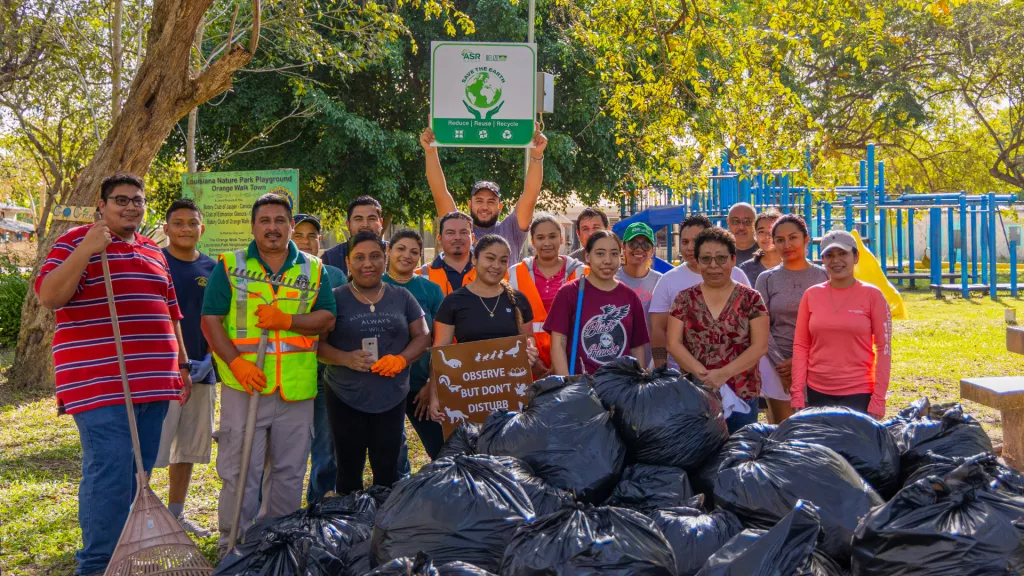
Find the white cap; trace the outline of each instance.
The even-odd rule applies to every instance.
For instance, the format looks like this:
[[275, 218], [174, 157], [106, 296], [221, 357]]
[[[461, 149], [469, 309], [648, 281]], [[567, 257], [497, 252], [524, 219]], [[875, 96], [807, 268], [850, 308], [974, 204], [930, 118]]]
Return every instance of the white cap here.
[[820, 247], [820, 253], [823, 257], [827, 252], [833, 248], [840, 248], [848, 252], [852, 252], [856, 249], [857, 245], [856, 239], [849, 232], [842, 230], [835, 230], [829, 232], [822, 237]]

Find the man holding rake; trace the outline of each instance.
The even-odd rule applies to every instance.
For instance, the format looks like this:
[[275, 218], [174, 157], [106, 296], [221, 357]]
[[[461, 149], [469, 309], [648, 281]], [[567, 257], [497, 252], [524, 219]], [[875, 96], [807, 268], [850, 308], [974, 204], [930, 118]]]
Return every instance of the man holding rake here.
[[[257, 516], [278, 516], [293, 512], [301, 506], [303, 483], [312, 438], [313, 402], [317, 389], [317, 338], [335, 325], [335, 300], [319, 257], [301, 253], [291, 240], [293, 220], [288, 200], [268, 193], [254, 203], [251, 219], [253, 238], [247, 249], [223, 253], [208, 283], [203, 308], [202, 328], [213, 352], [223, 384], [220, 427], [218, 433], [217, 471], [223, 483], [219, 501], [219, 546], [224, 554], [234, 522], [237, 490], [243, 491], [238, 531], [240, 535]], [[244, 485], [238, 486], [249, 401], [251, 394], [260, 394], [251, 453]], [[257, 351], [262, 330], [269, 330], [264, 367], [257, 367]], [[310, 293], [298, 288], [307, 283], [318, 288]], [[262, 478], [262, 508], [257, 509]], [[279, 279], [273, 283], [266, 280], [270, 275]]]

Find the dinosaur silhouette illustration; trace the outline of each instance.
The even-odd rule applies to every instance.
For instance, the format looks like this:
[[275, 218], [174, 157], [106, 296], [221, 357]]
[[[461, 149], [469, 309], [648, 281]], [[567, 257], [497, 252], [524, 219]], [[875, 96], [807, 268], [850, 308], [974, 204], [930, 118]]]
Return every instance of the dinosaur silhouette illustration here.
[[465, 422], [466, 420], [466, 415], [459, 410], [452, 410], [446, 407], [444, 409], [450, 421], [450, 424], [454, 424], [458, 421]]
[[462, 366], [462, 362], [457, 359], [448, 360], [445, 356], [443, 350], [439, 350], [439, 353], [442, 360], [446, 365], [452, 368], [459, 368]]
[[512, 358], [516, 358], [520, 350], [520, 346], [521, 342], [517, 340], [515, 346], [504, 352]]

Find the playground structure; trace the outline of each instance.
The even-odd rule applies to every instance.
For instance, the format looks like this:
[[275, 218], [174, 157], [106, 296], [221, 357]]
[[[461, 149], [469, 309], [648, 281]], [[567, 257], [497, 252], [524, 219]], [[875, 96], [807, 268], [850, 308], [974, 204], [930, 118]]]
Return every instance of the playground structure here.
[[[1005, 223], [1002, 211], [1012, 209], [1017, 195], [955, 193], [890, 195], [886, 186], [884, 161], [875, 162], [875, 145], [867, 145], [866, 160], [861, 160], [859, 184], [829, 189], [790, 185], [798, 169], [760, 170], [743, 173], [734, 170], [727, 158], [710, 175], [706, 189], [694, 191], [688, 197], [663, 188], [645, 205], [638, 206], [638, 197], [622, 198], [620, 205], [621, 220], [613, 227], [619, 235], [633, 221], [644, 221], [657, 231], [669, 226], [667, 258], [671, 262], [674, 242], [674, 227], [691, 211], [704, 214], [724, 228], [730, 207], [740, 202], [751, 203], [758, 212], [767, 208], [801, 215], [807, 222], [812, 238], [811, 256], [819, 260], [820, 238], [825, 232], [837, 228], [857, 230], [880, 263], [889, 281], [902, 287], [906, 281], [913, 288], [918, 281], [926, 281], [938, 298], [945, 292], [958, 292], [967, 299], [971, 292], [988, 293], [995, 300], [1000, 290], [1017, 297], [1017, 247], [1020, 243], [1020, 225]], [[915, 250], [915, 222], [922, 217], [927, 224], [925, 255], [931, 255], [925, 270], [919, 270]], [[1001, 231], [1009, 252], [1009, 283], [997, 282], [997, 235]], [[809, 159], [805, 170], [809, 181], [811, 174]]]

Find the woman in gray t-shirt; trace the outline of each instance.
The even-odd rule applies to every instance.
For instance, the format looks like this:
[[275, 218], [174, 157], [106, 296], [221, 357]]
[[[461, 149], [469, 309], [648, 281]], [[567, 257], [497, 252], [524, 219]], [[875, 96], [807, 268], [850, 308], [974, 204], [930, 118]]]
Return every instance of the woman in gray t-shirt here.
[[363, 467], [368, 453], [374, 484], [389, 487], [399, 480], [398, 459], [403, 437], [406, 398], [409, 390], [409, 368], [427, 349], [430, 339], [423, 312], [416, 300], [406, 288], [381, 282], [385, 267], [385, 245], [373, 232], [361, 232], [350, 241], [348, 259], [350, 282], [334, 290], [337, 306], [337, 316], [334, 329], [319, 342], [318, 359], [326, 365], [325, 378], [330, 391], [326, 395], [327, 412], [333, 436], [338, 469], [336, 490], [342, 494], [363, 488]]
[[782, 390], [775, 390], [765, 387], [762, 394], [767, 398], [769, 423], [778, 424], [794, 413], [789, 402], [789, 388], [791, 384], [791, 369], [794, 336], [800, 300], [808, 287], [828, 281], [828, 275], [824, 269], [808, 261], [807, 254], [810, 238], [807, 226], [803, 219], [797, 215], [787, 214], [777, 220], [772, 229], [773, 242], [782, 259], [782, 264], [761, 273], [756, 280], [755, 288], [761, 295], [769, 312], [770, 322], [768, 357], [778, 372], [782, 385]]

